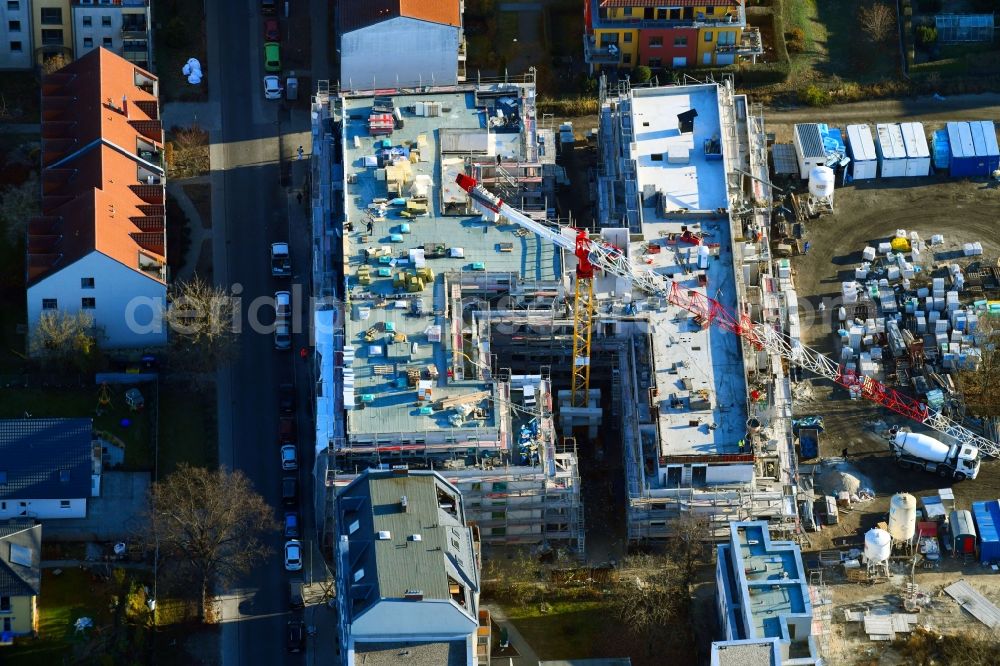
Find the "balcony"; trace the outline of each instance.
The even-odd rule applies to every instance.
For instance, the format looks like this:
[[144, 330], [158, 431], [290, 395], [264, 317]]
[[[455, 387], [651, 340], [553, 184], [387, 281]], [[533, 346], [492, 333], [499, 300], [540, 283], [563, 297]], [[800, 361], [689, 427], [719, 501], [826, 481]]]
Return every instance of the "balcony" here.
[[758, 28], [754, 27], [744, 29], [739, 42], [734, 44], [716, 44], [716, 53], [732, 53], [743, 56], [757, 56], [764, 53], [761, 34]]
[[584, 58], [587, 63], [591, 65], [611, 65], [616, 66], [620, 63], [621, 53], [617, 46], [612, 49], [605, 47], [598, 47], [593, 36], [585, 34], [583, 37], [584, 41]]
[[148, 27], [145, 15], [135, 14], [127, 14], [122, 17], [123, 21], [121, 33], [123, 39], [148, 40]]

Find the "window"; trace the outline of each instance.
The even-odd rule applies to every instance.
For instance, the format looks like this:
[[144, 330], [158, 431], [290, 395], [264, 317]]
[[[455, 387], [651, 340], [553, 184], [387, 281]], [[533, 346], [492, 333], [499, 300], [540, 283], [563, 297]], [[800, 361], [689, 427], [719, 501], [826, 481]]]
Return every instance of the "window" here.
[[675, 36], [674, 41], [674, 47], [687, 47], [687, 36]]
[[3, 617], [3, 632], [12, 632], [12, 621], [10, 617]]
[[95, 309], [96, 305], [96, 299], [92, 297], [85, 297], [81, 299], [81, 307], [84, 309]]
[[735, 38], [736, 34], [735, 31], [720, 31], [718, 38], [718, 43], [721, 45], [731, 45], [735, 44]]
[[623, 42], [626, 43], [631, 43], [633, 40], [633, 33], [629, 32], [625, 32], [623, 36]]
[[11, 52], [18, 53], [22, 52], [22, 42], [18, 41], [10, 41], [10, 48]]
[[89, 16], [83, 16], [82, 19], [82, 25], [85, 27], [91, 27], [92, 25], [92, 17], [88, 15]]
[[663, 36], [656, 36], [651, 38], [650, 36], [648, 46], [652, 48], [658, 48], [663, 46]]
[[627, 7], [623, 9], [624, 16], [629, 17], [631, 17], [633, 11], [632, 7]]
[[84, 49], [85, 48], [91, 48], [94, 46], [92, 37], [84, 37], [83, 42]]
[[360, 527], [360, 522], [358, 521], [353, 521], [349, 526], [349, 534], [352, 534], [356, 532]]
[[60, 500], [60, 508], [63, 509], [68, 509], [72, 506], [70, 500]]
[[42, 310], [54, 310], [58, 308], [57, 299], [52, 298], [50, 299], [42, 299]]
[[673, 68], [682, 68], [687, 66], [687, 58], [683, 56], [675, 56], [673, 59]]
[[20, 0], [8, 0], [7, 7], [8, 11], [20, 11]]
[[704, 41], [707, 42], [711, 42], [713, 39], [713, 32], [711, 31], [704, 31]]
[[102, 40], [102, 45], [106, 48], [112, 48], [113, 42], [112, 38], [110, 37], [104, 37]]
[[55, 7], [44, 7], [40, 9], [40, 22], [44, 25], [60, 25], [63, 23], [62, 16], [62, 12], [61, 8]]
[[111, 16], [102, 16], [102, 27], [112, 27], [112, 23]]
[[42, 43], [48, 45], [63, 45], [63, 30], [59, 29], [44, 29], [41, 31], [42, 35]]
[[11, 602], [11, 597], [7, 596], [0, 596], [0, 612], [10, 613], [12, 609]]
[[81, 279], [81, 288], [86, 289], [91, 289], [95, 288], [95, 278], [91, 277], [85, 277]]
[[630, 64], [631, 62], [631, 54], [625, 53], [627, 54], [623, 54], [622, 60], [623, 64]]
[[662, 66], [662, 62], [661, 58], [650, 58], [647, 65], [651, 68], [659, 68]]
[[354, 572], [353, 576], [353, 580], [355, 583], [360, 581], [365, 576], [365, 572], [363, 568], [361, 568]]
[[9, 32], [21, 32], [21, 22], [18, 20], [11, 20], [8, 24], [8, 28]]

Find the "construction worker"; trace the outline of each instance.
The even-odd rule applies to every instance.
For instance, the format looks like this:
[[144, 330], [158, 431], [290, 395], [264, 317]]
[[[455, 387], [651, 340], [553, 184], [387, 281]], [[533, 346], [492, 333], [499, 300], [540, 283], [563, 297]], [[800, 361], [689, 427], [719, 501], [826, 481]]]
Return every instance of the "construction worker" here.
[[738, 442], [738, 446], [739, 452], [740, 454], [744, 453], [745, 445], [745, 440], [741, 438]]
[[373, 232], [373, 223], [370, 219], [367, 223], [367, 233], [370, 234]]

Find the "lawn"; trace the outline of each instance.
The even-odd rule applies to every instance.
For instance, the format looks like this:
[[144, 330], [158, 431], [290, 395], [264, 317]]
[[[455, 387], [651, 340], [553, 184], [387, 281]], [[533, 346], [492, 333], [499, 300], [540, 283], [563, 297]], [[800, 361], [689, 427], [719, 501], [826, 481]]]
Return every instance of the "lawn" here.
[[52, 570], [42, 570], [41, 594], [38, 598], [39, 622], [39, 635], [35, 638], [18, 639], [13, 648], [4, 648], [4, 665], [15, 666], [46, 666], [63, 663], [69, 657], [75, 640], [73, 625], [78, 618], [86, 616], [93, 619], [95, 626], [105, 625], [112, 620], [108, 602], [109, 591], [106, 583], [93, 580], [90, 574], [79, 569], [66, 569], [57, 577]]
[[214, 466], [217, 462], [217, 446], [214, 391], [195, 387], [188, 383], [164, 382], [160, 384], [159, 417], [159, 473], [161, 477], [172, 472], [182, 461], [197, 466]]
[[[130, 470], [151, 470], [153, 466], [153, 454], [151, 436], [150, 411], [132, 412], [125, 403], [124, 394], [127, 388], [119, 385], [109, 385], [110, 404], [101, 408], [102, 414], [97, 414], [100, 390], [98, 386], [82, 388], [0, 388], [0, 418], [22, 418], [26, 413], [35, 418], [46, 417], [93, 417], [95, 430], [106, 432], [125, 444], [125, 457], [124, 468]], [[147, 399], [151, 399], [152, 391], [146, 384], [139, 387]], [[122, 425], [126, 418], [129, 425]]]
[[202, 64], [203, 72], [216, 64], [206, 62], [206, 38], [203, 0], [160, 0], [153, 4], [153, 24], [157, 27], [154, 41], [155, 51], [156, 72], [160, 79], [160, 102], [181, 101], [207, 101], [207, 78], [203, 77], [201, 83], [197, 86], [189, 84], [182, 71], [183, 66], [191, 56], [197, 58]]
[[507, 615], [541, 659], [573, 659], [603, 656], [623, 656], [605, 654], [608, 635], [608, 614], [607, 605], [597, 601], [560, 601], [548, 604], [548, 612], [541, 614], [539, 605], [504, 608]]

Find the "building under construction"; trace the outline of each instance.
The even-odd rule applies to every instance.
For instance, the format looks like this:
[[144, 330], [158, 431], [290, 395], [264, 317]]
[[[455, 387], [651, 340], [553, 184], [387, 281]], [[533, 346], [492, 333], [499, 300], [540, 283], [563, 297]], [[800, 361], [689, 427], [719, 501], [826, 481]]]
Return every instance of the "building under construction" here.
[[332, 546], [335, 493], [364, 469], [401, 467], [435, 469], [462, 491], [468, 517], [478, 524], [483, 544], [543, 544], [583, 554], [583, 513], [575, 443], [557, 435], [553, 413], [553, 380], [548, 367], [520, 362], [502, 342], [521, 313], [563, 299], [565, 266], [561, 250], [508, 226], [482, 221], [455, 180], [459, 173], [474, 175], [500, 194], [543, 220], [554, 206], [554, 147], [552, 134], [536, 127], [534, 83], [531, 79], [368, 93], [334, 91], [322, 82], [313, 101], [312, 211], [316, 396], [316, 444], [317, 514], [327, 554]]
[[647, 88], [602, 88], [601, 97], [597, 220], [608, 239], [612, 228], [625, 229], [631, 262], [668, 278], [678, 291], [711, 306], [695, 313], [669, 305], [662, 298], [628, 290], [620, 280], [597, 282], [598, 299], [608, 298], [613, 304], [598, 311], [594, 344], [614, 348], [613, 410], [625, 415], [620, 429], [628, 489], [628, 536], [631, 541], [666, 537], [670, 519], [685, 513], [699, 514], [710, 523], [714, 537], [725, 537], [733, 520], [767, 519], [779, 533], [797, 534], [789, 381], [781, 357], [746, 344], [740, 336], [711, 323], [716, 316], [748, 317], [775, 327], [786, 326], [787, 304], [779, 298], [779, 277], [772, 272], [769, 238], [771, 200], [762, 109], [734, 91], [730, 82]]

